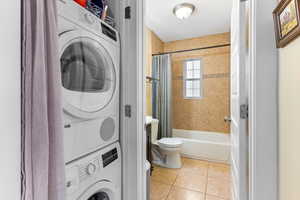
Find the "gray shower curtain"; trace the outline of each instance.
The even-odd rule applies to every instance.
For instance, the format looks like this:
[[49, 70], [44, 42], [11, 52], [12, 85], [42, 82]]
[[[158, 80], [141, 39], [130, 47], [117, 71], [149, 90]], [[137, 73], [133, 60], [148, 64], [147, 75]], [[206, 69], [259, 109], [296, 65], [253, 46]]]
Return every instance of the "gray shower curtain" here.
[[61, 97], [61, 80], [58, 43], [57, 18], [56, 11], [56, 0], [23, 0], [22, 3], [22, 164], [22, 200], [63, 200], [65, 196], [65, 175], [63, 151], [63, 131]]
[[171, 59], [171, 55], [161, 55], [159, 56], [153, 56], [152, 71], [153, 84], [152, 87], [152, 99], [153, 117], [159, 120], [159, 128], [158, 139], [166, 137], [172, 137], [172, 76]]

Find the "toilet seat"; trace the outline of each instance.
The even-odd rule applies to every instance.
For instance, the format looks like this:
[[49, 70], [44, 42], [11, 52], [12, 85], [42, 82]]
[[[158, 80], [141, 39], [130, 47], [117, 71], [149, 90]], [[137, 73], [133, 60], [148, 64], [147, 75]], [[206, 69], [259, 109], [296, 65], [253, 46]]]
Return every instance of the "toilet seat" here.
[[158, 141], [158, 145], [163, 148], [176, 148], [180, 147], [183, 143], [181, 139], [177, 138], [163, 138]]

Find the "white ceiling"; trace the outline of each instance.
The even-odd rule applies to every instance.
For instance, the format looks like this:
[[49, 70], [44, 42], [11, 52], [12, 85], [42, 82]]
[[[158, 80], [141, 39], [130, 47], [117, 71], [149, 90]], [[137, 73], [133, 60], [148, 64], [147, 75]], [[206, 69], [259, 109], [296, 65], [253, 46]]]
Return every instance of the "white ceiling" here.
[[[230, 31], [230, 20], [232, 0], [146, 0], [146, 23], [149, 28], [153, 31], [165, 42], [185, 39], [197, 37], [207, 35], [221, 33]], [[180, 20], [173, 15], [173, 9], [176, 5], [184, 2], [193, 3], [196, 7], [195, 13], [189, 18], [185, 20]]]

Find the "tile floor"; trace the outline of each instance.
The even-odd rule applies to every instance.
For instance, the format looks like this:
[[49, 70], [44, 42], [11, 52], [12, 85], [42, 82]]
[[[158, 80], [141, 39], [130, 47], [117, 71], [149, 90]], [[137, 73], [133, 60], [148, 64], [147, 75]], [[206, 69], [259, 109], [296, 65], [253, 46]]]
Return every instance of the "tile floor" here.
[[214, 163], [205, 161], [183, 158], [183, 167], [180, 169], [168, 169], [155, 166], [151, 179], [151, 200], [230, 200], [230, 185], [231, 180], [230, 175], [230, 169], [229, 165], [223, 164]]

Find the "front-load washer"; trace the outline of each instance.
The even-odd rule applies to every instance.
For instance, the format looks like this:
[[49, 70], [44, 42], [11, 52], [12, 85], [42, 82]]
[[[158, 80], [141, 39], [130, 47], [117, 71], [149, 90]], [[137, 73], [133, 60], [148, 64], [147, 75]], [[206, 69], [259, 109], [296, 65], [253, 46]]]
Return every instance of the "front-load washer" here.
[[119, 143], [115, 143], [107, 147], [102, 149], [85, 157], [66, 165], [66, 200], [121, 200], [121, 153]]
[[65, 127], [64, 131], [65, 139], [65, 158], [67, 163], [79, 158], [119, 140], [119, 96], [120, 44], [119, 35], [117, 31], [85, 9], [73, 1], [66, 1], [58, 0], [58, 17], [59, 37], [62, 85], [63, 98], [64, 120]]

